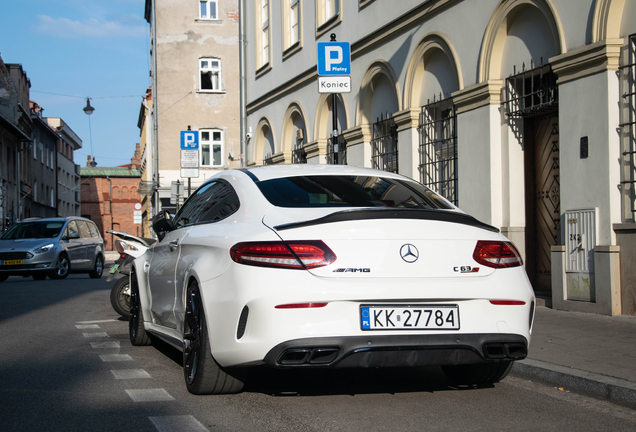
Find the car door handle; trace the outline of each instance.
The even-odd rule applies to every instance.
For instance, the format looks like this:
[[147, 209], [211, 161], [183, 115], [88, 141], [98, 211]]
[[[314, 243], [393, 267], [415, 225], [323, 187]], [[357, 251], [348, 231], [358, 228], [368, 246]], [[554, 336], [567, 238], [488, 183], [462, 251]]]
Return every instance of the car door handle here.
[[169, 243], [170, 249], [172, 251], [176, 250], [178, 246], [179, 240], [174, 240]]

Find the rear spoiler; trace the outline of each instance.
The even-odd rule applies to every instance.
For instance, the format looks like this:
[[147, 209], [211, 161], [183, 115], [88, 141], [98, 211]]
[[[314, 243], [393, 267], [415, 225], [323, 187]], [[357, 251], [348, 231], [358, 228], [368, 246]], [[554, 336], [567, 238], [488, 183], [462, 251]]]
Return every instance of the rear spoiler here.
[[291, 229], [330, 223], [360, 220], [387, 219], [402, 219], [429, 220], [461, 224], [471, 226], [498, 233], [499, 229], [482, 222], [467, 214], [454, 211], [442, 210], [406, 209], [397, 209], [393, 208], [385, 209], [372, 209], [367, 208], [361, 209], [339, 211], [317, 219], [280, 225], [274, 227], [275, 230], [280, 231]]

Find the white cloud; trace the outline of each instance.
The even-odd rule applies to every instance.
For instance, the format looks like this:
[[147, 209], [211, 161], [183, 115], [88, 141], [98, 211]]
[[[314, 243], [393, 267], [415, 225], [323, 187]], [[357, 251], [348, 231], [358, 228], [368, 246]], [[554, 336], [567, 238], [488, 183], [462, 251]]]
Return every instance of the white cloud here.
[[136, 15], [124, 15], [118, 16], [116, 21], [103, 21], [91, 18], [81, 21], [76, 21], [66, 18], [55, 18], [45, 15], [38, 15], [38, 22], [35, 26], [36, 31], [53, 37], [70, 38], [101, 38], [124, 37], [145, 37], [148, 33], [148, 29], [143, 19]]

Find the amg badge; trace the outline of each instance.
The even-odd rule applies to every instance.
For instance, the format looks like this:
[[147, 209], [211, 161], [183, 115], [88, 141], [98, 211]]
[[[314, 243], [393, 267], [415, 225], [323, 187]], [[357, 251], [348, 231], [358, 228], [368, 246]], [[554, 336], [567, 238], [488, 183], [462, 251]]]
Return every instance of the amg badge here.
[[332, 271], [335, 272], [342, 272], [363, 273], [370, 273], [370, 268], [339, 268]]

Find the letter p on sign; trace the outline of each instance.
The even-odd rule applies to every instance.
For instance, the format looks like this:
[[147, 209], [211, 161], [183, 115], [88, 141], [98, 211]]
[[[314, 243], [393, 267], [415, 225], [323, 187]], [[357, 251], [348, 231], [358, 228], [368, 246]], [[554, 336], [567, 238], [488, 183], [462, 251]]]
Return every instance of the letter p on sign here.
[[326, 71], [332, 71], [332, 65], [341, 65], [343, 58], [343, 52], [342, 47], [336, 46], [329, 46], [325, 48], [326, 59], [325, 60], [325, 65]]

